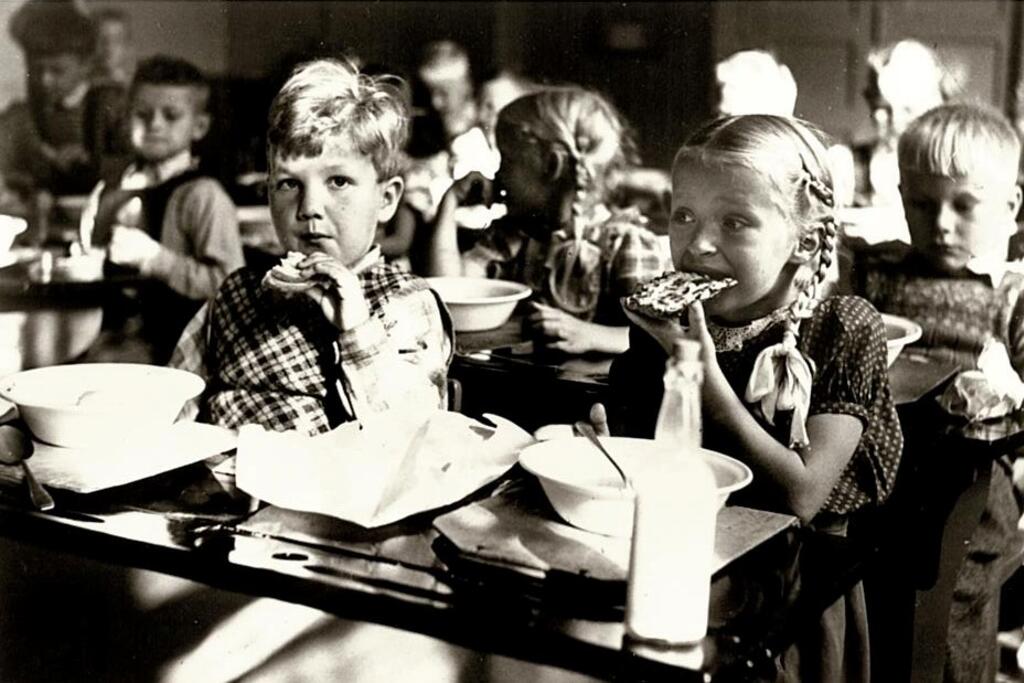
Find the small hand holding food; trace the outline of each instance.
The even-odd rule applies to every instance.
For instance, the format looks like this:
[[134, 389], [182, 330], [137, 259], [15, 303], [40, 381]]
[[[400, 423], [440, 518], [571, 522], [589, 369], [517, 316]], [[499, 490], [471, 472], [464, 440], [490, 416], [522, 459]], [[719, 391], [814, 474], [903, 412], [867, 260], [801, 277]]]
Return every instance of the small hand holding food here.
[[534, 302], [530, 302], [534, 310], [527, 318], [527, 325], [539, 336], [546, 347], [569, 353], [583, 353], [594, 349], [594, 325], [557, 308]]
[[160, 253], [161, 245], [143, 230], [137, 228], [118, 225], [114, 227], [109, 247], [109, 257], [112, 262], [119, 265], [129, 266], [144, 270], [150, 261]]
[[369, 317], [369, 309], [358, 277], [346, 266], [333, 257], [322, 253], [306, 255], [299, 252], [290, 252], [281, 263], [268, 271], [263, 280], [264, 286], [288, 294], [302, 293], [319, 305], [328, 321], [340, 330], [350, 329], [366, 321]]

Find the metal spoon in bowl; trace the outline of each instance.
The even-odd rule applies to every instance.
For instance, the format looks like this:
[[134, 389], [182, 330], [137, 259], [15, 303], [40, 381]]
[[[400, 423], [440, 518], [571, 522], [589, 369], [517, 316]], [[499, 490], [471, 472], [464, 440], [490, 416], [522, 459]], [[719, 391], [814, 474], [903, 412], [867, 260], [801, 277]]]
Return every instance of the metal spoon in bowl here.
[[35, 478], [26, 461], [34, 453], [34, 447], [31, 438], [25, 430], [14, 424], [9, 424], [0, 425], [0, 463], [14, 466], [21, 465], [28, 488], [31, 502], [39, 510], [49, 510], [55, 507], [54, 501], [50, 495]]
[[574, 427], [576, 431], [588, 439], [607, 459], [614, 467], [622, 481], [622, 488], [628, 488], [631, 486], [630, 481], [620, 466], [609, 452], [604, 447], [591, 424], [583, 419], [574, 423]]

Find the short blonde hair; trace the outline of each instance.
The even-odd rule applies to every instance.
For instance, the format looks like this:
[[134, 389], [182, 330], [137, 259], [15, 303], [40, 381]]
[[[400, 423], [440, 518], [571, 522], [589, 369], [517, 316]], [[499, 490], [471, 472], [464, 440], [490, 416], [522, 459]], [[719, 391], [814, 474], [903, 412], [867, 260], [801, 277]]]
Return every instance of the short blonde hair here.
[[370, 157], [380, 179], [393, 177], [402, 173], [404, 161], [403, 150], [408, 137], [409, 121], [407, 109], [400, 91], [395, 85], [396, 77], [384, 75], [372, 77], [363, 74], [349, 61], [323, 59], [302, 64], [294, 70], [271, 104], [268, 125], [268, 156], [272, 163], [276, 153], [286, 158], [316, 156], [322, 153], [325, 142], [330, 138], [345, 134], [360, 153]]
[[1016, 184], [1021, 151], [1020, 140], [1007, 119], [999, 111], [978, 105], [962, 104], [951, 104], [935, 107], [914, 120], [900, 138], [898, 145], [898, 156], [900, 169], [955, 178], [963, 178], [982, 171], [1003, 174], [1008, 182]]

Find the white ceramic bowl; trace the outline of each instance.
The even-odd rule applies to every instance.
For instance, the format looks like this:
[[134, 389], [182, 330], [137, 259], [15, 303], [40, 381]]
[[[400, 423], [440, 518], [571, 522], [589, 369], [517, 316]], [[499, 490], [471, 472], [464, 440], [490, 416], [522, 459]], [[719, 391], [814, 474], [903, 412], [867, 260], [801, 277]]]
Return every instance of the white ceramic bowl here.
[[16, 237], [27, 229], [27, 223], [25, 219], [19, 217], [7, 215], [0, 215], [0, 254], [5, 254], [9, 252]]
[[28, 427], [38, 439], [57, 446], [76, 447], [101, 445], [134, 434], [149, 432], [157, 434], [172, 424], [186, 401], [198, 395], [206, 385], [203, 379], [189, 372], [155, 365], [108, 363], [93, 363], [44, 367], [15, 373], [0, 380], [0, 396], [16, 404]]
[[882, 314], [883, 321], [886, 329], [887, 355], [887, 362], [890, 367], [899, 355], [905, 346], [918, 340], [922, 334], [922, 328], [916, 323], [908, 319], [888, 314]]
[[516, 282], [484, 278], [460, 277], [431, 277], [426, 279], [431, 288], [435, 290], [448, 307], [452, 317], [455, 331], [460, 332], [486, 330], [496, 328], [507, 322], [519, 301], [530, 296], [531, 290], [528, 286]]
[[[579, 528], [606, 535], [626, 537], [632, 534], [633, 492], [622, 487], [617, 473], [600, 452], [585, 437], [554, 438], [529, 446], [521, 452], [519, 462], [524, 469], [536, 476], [555, 510], [568, 523]], [[601, 437], [602, 442], [629, 477], [644, 464], [660, 458], [679, 457], [654, 440], [619, 437]], [[746, 465], [726, 455], [703, 448], [700, 454], [710, 466], [716, 481], [720, 507], [724, 505], [730, 493], [747, 485], [752, 479], [752, 473]]]

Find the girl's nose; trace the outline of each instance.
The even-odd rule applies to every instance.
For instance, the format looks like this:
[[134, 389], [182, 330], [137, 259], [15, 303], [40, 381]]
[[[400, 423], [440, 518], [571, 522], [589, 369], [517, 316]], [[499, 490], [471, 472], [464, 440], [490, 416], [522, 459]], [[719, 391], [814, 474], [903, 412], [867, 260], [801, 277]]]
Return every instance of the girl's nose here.
[[704, 256], [714, 254], [717, 250], [716, 244], [714, 238], [707, 229], [699, 228], [694, 231], [693, 238], [687, 248], [690, 253], [696, 256]]

